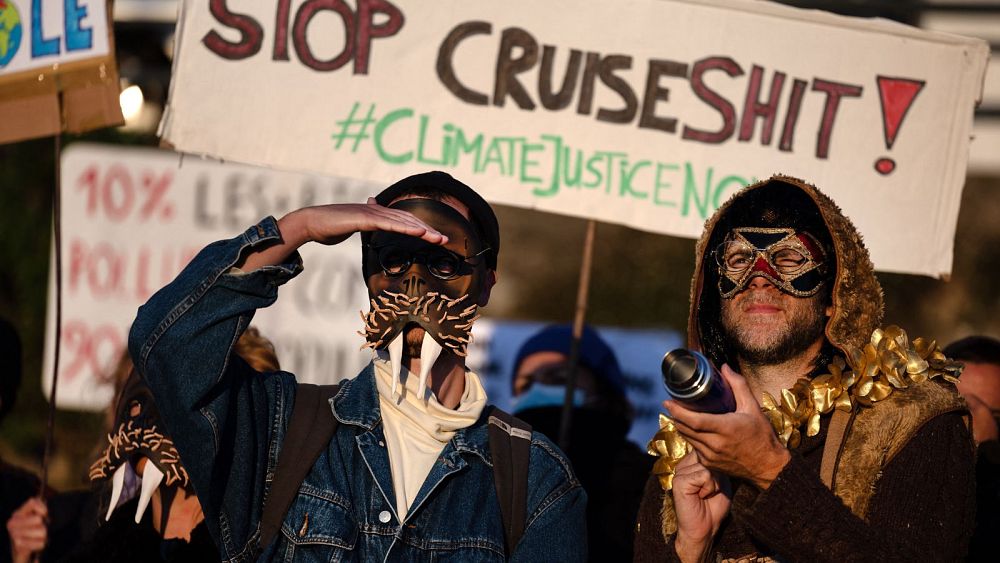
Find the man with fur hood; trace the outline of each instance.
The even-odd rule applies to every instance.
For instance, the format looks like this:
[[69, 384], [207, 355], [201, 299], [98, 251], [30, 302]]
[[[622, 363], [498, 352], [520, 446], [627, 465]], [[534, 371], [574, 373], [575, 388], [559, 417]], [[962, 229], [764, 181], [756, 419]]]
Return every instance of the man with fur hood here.
[[911, 339], [898, 327], [881, 328], [883, 295], [858, 231], [830, 199], [802, 180], [776, 176], [743, 189], [710, 218], [697, 248], [689, 325], [689, 347], [702, 351], [721, 371], [736, 397], [736, 411], [725, 415], [699, 413], [674, 400], [664, 402], [670, 416], [661, 418], [661, 429], [650, 444], [650, 452], [661, 455], [649, 480], [637, 523], [636, 561], [940, 561], [960, 559], [965, 552], [974, 517], [974, 454], [966, 407], [952, 385], [961, 368], [946, 359], [932, 340]]

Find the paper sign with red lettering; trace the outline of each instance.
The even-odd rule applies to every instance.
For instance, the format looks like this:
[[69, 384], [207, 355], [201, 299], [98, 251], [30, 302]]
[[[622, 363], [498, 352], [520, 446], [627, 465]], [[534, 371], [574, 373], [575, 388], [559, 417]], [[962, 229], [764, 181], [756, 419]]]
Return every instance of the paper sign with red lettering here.
[[[168, 151], [82, 144], [68, 146], [62, 158], [62, 318], [58, 402], [60, 408], [98, 410], [106, 406], [114, 390], [109, 377], [126, 344], [128, 330], [139, 306], [175, 276], [206, 243], [236, 236], [268, 215], [277, 217], [300, 207], [324, 203], [362, 202], [380, 189], [366, 182], [285, 172], [189, 157]], [[260, 311], [253, 321], [265, 336], [273, 340], [283, 369], [296, 373], [305, 382], [331, 383], [355, 374], [371, 355], [359, 349], [364, 340], [355, 333], [362, 325], [357, 312], [367, 307], [367, 293], [360, 270], [360, 242], [354, 237], [334, 247], [307, 245], [301, 251], [307, 269], [283, 290], [279, 305]], [[54, 333], [54, 284], [50, 282], [50, 302], [42, 387], [47, 395], [51, 387]]]
[[742, 185], [778, 172], [805, 178], [830, 194], [863, 231], [879, 270], [941, 275], [950, 272], [954, 231], [966, 166], [973, 112], [981, 91], [989, 48], [983, 41], [929, 32], [888, 21], [850, 18], [749, 0], [528, 1], [301, 0], [183, 2], [172, 90], [160, 133], [180, 150], [265, 165], [385, 181], [427, 169], [444, 169], [479, 189], [490, 201], [618, 223], [653, 232], [698, 237], [705, 219]]

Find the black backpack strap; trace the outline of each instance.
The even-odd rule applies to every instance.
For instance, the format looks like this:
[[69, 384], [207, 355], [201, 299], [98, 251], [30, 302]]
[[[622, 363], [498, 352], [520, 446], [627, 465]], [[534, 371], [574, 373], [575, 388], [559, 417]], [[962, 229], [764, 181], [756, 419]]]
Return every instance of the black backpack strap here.
[[507, 555], [511, 557], [524, 532], [526, 523], [528, 470], [529, 466], [531, 435], [532, 430], [530, 425], [495, 407], [491, 407], [488, 419], [489, 448], [493, 464], [494, 482], [501, 509]]
[[299, 383], [297, 387], [293, 408], [279, 456], [274, 476], [264, 504], [260, 528], [259, 550], [263, 551], [274, 539], [280, 530], [282, 522], [304, 479], [320, 455], [328, 447], [339, 423], [330, 410], [329, 401], [339, 390], [339, 385], [316, 385]]

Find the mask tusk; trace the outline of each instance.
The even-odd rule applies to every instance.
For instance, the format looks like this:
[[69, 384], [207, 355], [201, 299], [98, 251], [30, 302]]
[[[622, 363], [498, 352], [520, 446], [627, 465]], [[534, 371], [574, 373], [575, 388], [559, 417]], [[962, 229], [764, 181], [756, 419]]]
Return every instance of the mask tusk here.
[[426, 384], [427, 378], [434, 364], [440, 355], [442, 347], [438, 342], [425, 331], [424, 337], [422, 342], [420, 362], [421, 366], [418, 387], [421, 399], [426, 396]]
[[392, 373], [392, 386], [391, 393], [394, 398], [398, 396], [398, 389], [400, 381], [400, 376], [402, 364], [402, 355], [404, 340], [403, 331], [400, 331], [394, 339], [389, 343], [388, 348]]
[[125, 462], [114, 472], [112, 479], [112, 493], [108, 509], [105, 520], [109, 521], [111, 516], [117, 505], [123, 489], [126, 471], [129, 463]]
[[143, 474], [140, 496], [135, 517], [135, 523], [139, 524], [153, 494], [164, 478], [164, 474], [152, 461], [147, 461]]

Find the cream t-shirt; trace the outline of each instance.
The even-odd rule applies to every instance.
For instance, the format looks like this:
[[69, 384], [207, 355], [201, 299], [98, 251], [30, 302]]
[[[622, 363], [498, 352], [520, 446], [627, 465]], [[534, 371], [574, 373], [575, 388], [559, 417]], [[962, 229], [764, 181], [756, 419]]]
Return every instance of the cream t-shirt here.
[[438, 457], [457, 430], [470, 426], [479, 419], [487, 400], [485, 389], [475, 373], [467, 370], [465, 374], [465, 388], [459, 405], [453, 410], [442, 406], [431, 391], [426, 387], [423, 394], [418, 391], [419, 376], [402, 367], [400, 376], [402, 392], [393, 398], [391, 368], [387, 354], [380, 353], [374, 360], [374, 370], [396, 499], [398, 517], [403, 520]]

